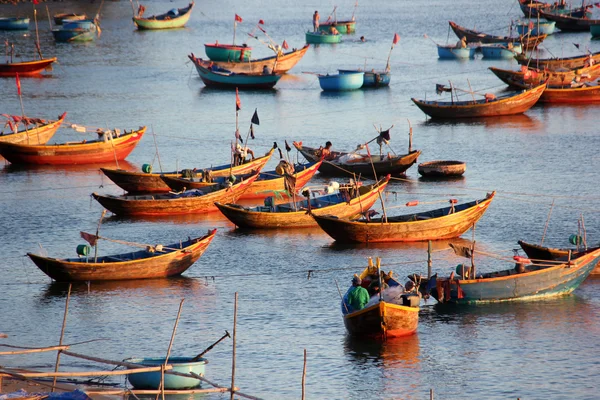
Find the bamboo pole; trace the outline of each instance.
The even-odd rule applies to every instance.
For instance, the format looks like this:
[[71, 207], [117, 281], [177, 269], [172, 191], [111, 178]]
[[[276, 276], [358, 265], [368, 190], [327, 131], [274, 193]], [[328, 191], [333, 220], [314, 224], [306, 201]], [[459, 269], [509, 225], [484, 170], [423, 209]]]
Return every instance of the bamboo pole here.
[[[171, 337], [167, 351], [167, 354], [165, 358], [165, 361], [161, 367], [161, 379], [159, 387], [160, 393], [162, 395], [162, 399], [164, 400], [164, 379], [165, 371], [167, 366], [175, 336], [177, 329], [180, 317], [183, 304], [185, 299], [181, 299], [175, 323], [173, 329]], [[159, 395], [157, 394], [157, 400]]]
[[[62, 346], [66, 324], [68, 312], [69, 303], [70, 299], [72, 285], [69, 284], [64, 314], [60, 338], [59, 341], [59, 346]], [[57, 373], [59, 368], [61, 352], [60, 349], [57, 354], [55, 365], [55, 373]], [[53, 384], [50, 392], [54, 392], [57, 379], [56, 380], [57, 376], [55, 375], [53, 380]]]
[[[106, 209], [103, 209], [101, 216], [98, 222], [96, 233], [96, 237], [100, 236], [99, 235], [99, 230], [103, 219], [106, 213]], [[94, 263], [98, 262], [97, 261], [98, 245], [97, 239], [94, 248], [95, 248]]]
[[153, 137], [156, 153], [159, 166], [161, 173], [163, 172], [162, 165], [158, 148], [156, 140], [156, 135], [152, 125], [151, 124], [152, 129]]
[[[134, 373], [152, 372], [159, 371], [165, 366], [161, 365], [162, 366], [154, 367], [138, 368], [131, 370], [122, 370], [100, 371], [90, 371], [68, 372], [28, 372], [20, 373], [19, 375], [29, 378], [54, 377], [54, 380], [59, 377], [78, 377], [101, 376], [107, 375], [108, 376], [113, 376], [126, 375]], [[3, 369], [0, 369], [4, 373], [10, 374], [11, 373]], [[172, 369], [172, 366], [168, 366], [167, 369]]]
[[[28, 349], [13, 351], [0, 352], [0, 356], [5, 355], [13, 355], [22, 354], [37, 353], [50, 351], [61, 350], [66, 350], [70, 348], [71, 347], [67, 345], [64, 345], [60, 346], [56, 346], [46, 347], [42, 348]], [[2, 345], [3, 346], [9, 347], [13, 347], [14, 346]]]
[[554, 197], [548, 214], [547, 219], [543, 233], [541, 240], [540, 245], [544, 245], [543, 244], [547, 230], [550, 219], [553, 209], [555, 201]]
[[306, 376], [307, 356], [307, 352], [305, 348], [304, 351], [304, 363], [303, 367], [302, 384], [302, 400], [305, 400], [305, 388]]
[[428, 271], [428, 277], [427, 275], [428, 281], [431, 277], [432, 273], [432, 242], [430, 239], [428, 242], [428, 257], [427, 261]]
[[343, 298], [341, 291], [338, 284], [337, 279], [334, 279], [339, 295], [342, 302], [342, 304], [343, 304], [347, 314], [349, 313], [349, 311], [348, 307], [344, 301]]
[[230, 400], [234, 400], [235, 390], [235, 378], [236, 356], [236, 346], [237, 324], [237, 318], [238, 296], [238, 292], [235, 292], [234, 311], [233, 339], [232, 362], [231, 388]]

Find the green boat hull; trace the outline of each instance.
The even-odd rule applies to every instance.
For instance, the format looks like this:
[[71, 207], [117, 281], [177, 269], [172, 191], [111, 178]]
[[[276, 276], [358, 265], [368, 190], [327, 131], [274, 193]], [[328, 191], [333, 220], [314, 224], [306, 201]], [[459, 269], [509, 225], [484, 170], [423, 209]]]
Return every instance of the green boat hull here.
[[205, 44], [205, 51], [208, 58], [213, 61], [237, 62], [248, 61], [251, 59], [251, 52], [252, 48], [243, 46], [231, 45]]
[[331, 44], [340, 43], [342, 38], [341, 34], [334, 35], [321, 32], [306, 32], [306, 43], [311, 44]]

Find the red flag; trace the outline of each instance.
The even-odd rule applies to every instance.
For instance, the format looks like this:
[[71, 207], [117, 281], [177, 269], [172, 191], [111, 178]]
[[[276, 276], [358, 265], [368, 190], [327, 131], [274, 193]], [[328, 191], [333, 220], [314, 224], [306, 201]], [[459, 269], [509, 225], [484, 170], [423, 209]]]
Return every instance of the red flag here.
[[290, 48], [289, 47], [288, 43], [284, 40], [282, 44], [282, 48], [286, 50]]
[[19, 75], [17, 72], [16, 77], [16, 83], [18, 95], [21, 96], [21, 85]]
[[39, 4], [39, 1], [37, 0], [33, 0], [33, 4], [35, 5]]
[[258, 22], [258, 24], [264, 25], [265, 23], [263, 19], [260, 19]]
[[238, 89], [236, 86], [236, 112], [240, 110], [241, 108], [241, 102], [239, 96]]
[[239, 15], [235, 14], [235, 22], [237, 22], [242, 23], [242, 19]]
[[85, 240], [92, 246], [96, 246], [97, 240], [98, 240], [98, 236], [94, 235], [81, 231], [80, 233], [81, 237]]
[[400, 39], [400, 36], [396, 33], [394, 34], [393, 43], [394, 45], [397, 44]]

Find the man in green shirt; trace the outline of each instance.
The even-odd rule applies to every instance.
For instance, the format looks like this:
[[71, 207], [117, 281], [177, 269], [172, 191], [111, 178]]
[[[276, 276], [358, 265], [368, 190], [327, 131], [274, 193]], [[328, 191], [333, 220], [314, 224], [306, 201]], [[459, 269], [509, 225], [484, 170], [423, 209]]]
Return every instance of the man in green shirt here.
[[365, 288], [361, 286], [362, 282], [360, 276], [354, 275], [352, 282], [352, 287], [348, 291], [346, 295], [348, 310], [350, 312], [354, 312], [363, 309], [370, 299], [368, 292]]

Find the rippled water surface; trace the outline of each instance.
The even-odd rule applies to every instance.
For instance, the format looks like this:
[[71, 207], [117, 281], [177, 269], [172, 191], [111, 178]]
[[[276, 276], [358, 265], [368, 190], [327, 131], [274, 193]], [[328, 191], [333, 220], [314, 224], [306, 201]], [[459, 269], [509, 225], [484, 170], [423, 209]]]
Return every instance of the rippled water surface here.
[[[65, 343], [108, 338], [72, 348], [77, 352], [118, 360], [133, 356], [157, 357], [165, 354], [181, 298], [185, 300], [172, 354], [196, 355], [233, 326], [234, 293], [239, 292], [238, 338], [236, 384], [245, 392], [269, 399], [300, 398], [304, 348], [308, 351], [307, 398], [427, 399], [432, 388], [438, 398], [596, 398], [600, 331], [600, 280], [589, 278], [572, 296], [536, 302], [452, 308], [423, 304], [418, 335], [384, 343], [348, 339], [340, 313], [336, 280], [344, 292], [352, 275], [364, 267], [367, 257], [377, 256], [399, 276], [426, 271], [427, 244], [406, 244], [339, 246], [320, 230], [240, 232], [219, 214], [210, 215], [152, 219], [106, 218], [99, 230], [103, 236], [144, 243], [171, 243], [216, 227], [219, 233], [203, 257], [179, 279], [73, 285]], [[414, 166], [403, 180], [393, 181], [386, 195], [388, 214], [406, 213], [405, 202], [421, 200], [420, 210], [439, 206], [448, 199], [474, 200], [496, 189], [497, 196], [473, 234], [480, 250], [510, 257], [518, 239], [540, 241], [554, 199], [545, 244], [566, 247], [568, 236], [577, 232], [577, 218], [583, 212], [589, 241], [597, 244], [600, 234], [598, 105], [536, 106], [523, 115], [465, 122], [429, 122], [409, 98], [437, 98], [434, 84], [443, 83], [484, 92], [503, 92], [504, 86], [486, 68], [517, 68], [516, 62], [476, 59], [465, 62], [439, 61], [434, 43], [458, 40], [448, 29], [447, 20], [497, 34], [506, 34], [508, 22], [522, 17], [516, 1], [449, 1], [417, 2], [376, 0], [359, 4], [357, 31], [338, 45], [311, 47], [302, 61], [269, 92], [241, 92], [240, 126], [244, 139], [253, 112], [257, 108], [261, 121], [251, 145], [258, 154], [266, 152], [274, 142], [300, 141], [315, 147], [330, 139], [336, 149], [347, 150], [378, 135], [372, 126], [393, 127], [391, 146], [398, 153], [407, 151], [409, 120], [414, 130], [413, 147], [423, 151], [420, 161], [458, 159], [468, 163], [464, 179], [442, 182], [421, 181]], [[146, 162], [163, 169], [226, 164], [235, 129], [234, 93], [206, 89], [186, 56], [192, 52], [203, 57], [203, 43], [231, 41], [234, 11], [245, 20], [238, 26], [236, 41], [248, 40], [258, 58], [271, 52], [247, 34], [261, 17], [271, 38], [301, 48], [315, 8], [325, 17], [333, 8], [333, 2], [217, 1], [199, 1], [186, 29], [161, 32], [138, 32], [133, 27], [129, 2], [104, 2], [101, 14], [102, 35], [95, 43], [55, 44], [49, 30], [44, 8], [40, 7], [40, 42], [45, 56], [58, 56], [59, 64], [43, 78], [22, 78], [23, 105], [26, 115], [50, 119], [67, 110], [69, 122], [93, 127], [150, 128], [138, 147], [119, 167], [137, 170]], [[28, 252], [43, 252], [56, 257], [73, 257], [81, 229], [94, 232], [102, 209], [89, 195], [93, 192], [121, 193], [96, 166], [16, 168], [6, 164], [0, 170], [0, 331], [9, 335], [6, 343], [32, 346], [53, 345], [59, 340], [67, 286], [52, 282], [24, 256]], [[334, 73], [340, 67], [384, 68], [395, 31], [402, 37], [390, 56], [393, 76], [390, 88], [337, 94], [321, 93], [316, 76], [302, 72]], [[587, 33], [555, 35], [547, 39], [539, 56], [571, 56], [583, 49], [600, 50]], [[231, 341], [208, 352], [207, 378], [227, 385], [231, 380]], [[0, 113], [22, 114], [13, 78], [0, 79]], [[435, 243], [433, 270], [447, 275], [460, 262], [443, 243]], [[1, 365], [49, 369], [54, 365], [54, 355], [2, 358]], [[32, 54], [32, 31], [3, 33], [26, 58]], [[48, 2], [51, 12], [74, 10], [94, 15], [100, 2], [88, 3]], [[101, 369], [98, 365], [63, 356], [64, 369]], [[498, 259], [476, 256], [479, 271], [491, 271], [503, 265]], [[184, 3], [148, 1], [146, 13], [161, 12]], [[83, 134], [62, 128], [53, 141], [83, 140]], [[129, 251], [125, 246], [101, 242], [100, 254]], [[353, 2], [338, 2], [338, 18], [349, 18]], [[16, 9], [3, 5], [0, 14], [11, 14]], [[311, 185], [324, 184], [318, 177]]]

